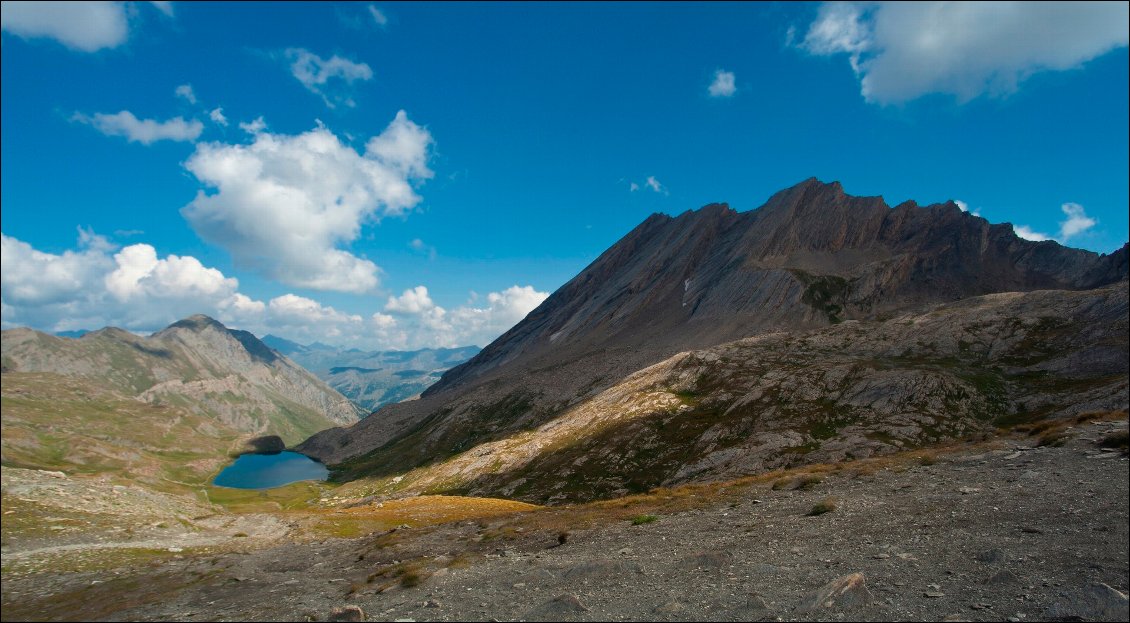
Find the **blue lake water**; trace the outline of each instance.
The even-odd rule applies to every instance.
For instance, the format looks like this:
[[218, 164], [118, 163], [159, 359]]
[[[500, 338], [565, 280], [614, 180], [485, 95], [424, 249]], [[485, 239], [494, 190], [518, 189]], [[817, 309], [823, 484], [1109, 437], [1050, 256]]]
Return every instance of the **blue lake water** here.
[[272, 454], [245, 454], [238, 457], [235, 462], [220, 472], [213, 481], [214, 485], [233, 488], [250, 489], [263, 489], [272, 488], [303, 480], [318, 480], [323, 481], [328, 478], [328, 469], [322, 464], [298, 453], [286, 451]]

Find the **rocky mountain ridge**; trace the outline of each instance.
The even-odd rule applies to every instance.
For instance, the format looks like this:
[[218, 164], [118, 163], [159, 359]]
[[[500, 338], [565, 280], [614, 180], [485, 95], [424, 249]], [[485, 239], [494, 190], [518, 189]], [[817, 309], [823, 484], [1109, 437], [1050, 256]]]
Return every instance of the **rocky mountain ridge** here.
[[[769, 333], [678, 355], [640, 371], [592, 397], [569, 404], [544, 424], [523, 415], [521, 403], [512, 407], [513, 421], [469, 407], [450, 413], [447, 428], [422, 428], [372, 454], [340, 463], [345, 475], [365, 476], [349, 486], [362, 495], [394, 496], [443, 491], [551, 504], [609, 498], [690, 482], [726, 480], [794, 467], [885, 455], [956, 439], [990, 437], [1002, 428], [1127, 409], [1130, 368], [1127, 283], [1123, 282], [1091, 291], [1042, 291], [988, 295], [935, 306], [884, 321], [847, 321], [822, 329]], [[481, 442], [459, 453], [450, 448], [479, 431]]]
[[[653, 214], [520, 322], [468, 362], [449, 371], [417, 401], [388, 406], [355, 427], [325, 431], [301, 444], [300, 450], [334, 465], [349, 461], [351, 477], [360, 477], [370, 468], [378, 477], [394, 465], [401, 473], [439, 463], [474, 448], [549, 425], [573, 407], [593, 399], [635, 373], [681, 353], [775, 332], [819, 330], [849, 321], [880, 322], [927, 307], [995, 293], [1044, 290], [1085, 291], [1126, 280], [1127, 246], [1109, 256], [1068, 248], [1053, 242], [1028, 242], [1017, 237], [1009, 224], [993, 225], [950, 204], [921, 207], [909, 201], [891, 209], [880, 197], [849, 197], [838, 183], [827, 184], [811, 179], [774, 195], [760, 209], [740, 214], [719, 203], [673, 217]], [[431, 455], [413, 453], [412, 445], [431, 448]]]

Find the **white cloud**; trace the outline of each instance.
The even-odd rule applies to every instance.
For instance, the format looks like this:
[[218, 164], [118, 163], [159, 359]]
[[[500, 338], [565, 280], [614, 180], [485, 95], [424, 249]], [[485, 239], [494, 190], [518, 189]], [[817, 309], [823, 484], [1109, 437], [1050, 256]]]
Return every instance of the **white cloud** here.
[[1065, 221], [1061, 221], [1060, 226], [1059, 236], [1061, 240], [1067, 240], [1082, 233], [1096, 225], [1097, 221], [1091, 218], [1086, 215], [1083, 206], [1076, 203], [1068, 203], [1062, 204], [1061, 209], [1067, 217]]
[[708, 86], [708, 92], [711, 97], [732, 97], [736, 92], [735, 73], [719, 69], [715, 71], [713, 82]]
[[322, 97], [327, 107], [334, 108], [338, 103], [351, 107], [355, 105], [349, 93], [349, 87], [355, 82], [369, 80], [373, 76], [371, 68], [365, 63], [357, 63], [337, 55], [328, 59], [324, 59], [306, 49], [298, 48], [290, 48], [285, 51], [286, 58], [291, 61], [291, 72], [308, 90]]
[[250, 145], [200, 144], [185, 165], [204, 185], [216, 189], [211, 195], [203, 191], [181, 212], [201, 238], [227, 249], [239, 264], [253, 268], [272, 279], [300, 287], [358, 293], [371, 290], [378, 285], [378, 266], [338, 247], [356, 241], [363, 225], [385, 216], [403, 215], [421, 200], [411, 184], [432, 175], [425, 162], [432, 139], [427, 130], [411, 122], [402, 110], [381, 134], [372, 140], [362, 156], [322, 126], [295, 136], [256, 132]]
[[425, 286], [421, 285], [404, 291], [400, 297], [389, 296], [389, 297], [384, 309], [391, 312], [405, 314], [421, 314], [436, 307], [434, 303], [431, 299]]
[[254, 306], [249, 298], [237, 293], [238, 280], [224, 276], [218, 269], [205, 267], [194, 257], [171, 255], [161, 258], [149, 244], [130, 245], [115, 253], [116, 247], [102, 237], [80, 229], [78, 248], [58, 254], [44, 253], [19, 240], [3, 235], [0, 274], [4, 307], [3, 326], [27, 325], [44, 330], [93, 329], [112, 324], [134, 330], [154, 330], [196, 312], [219, 315], [227, 308]]
[[203, 124], [197, 120], [186, 121], [183, 117], [176, 117], [162, 123], [151, 119], [139, 119], [129, 111], [124, 110], [115, 114], [96, 113], [92, 116], [76, 113], [72, 119], [92, 126], [105, 135], [126, 137], [130, 142], [138, 142], [147, 145], [160, 140], [185, 141], [190, 142], [196, 140], [203, 130]]
[[383, 28], [387, 26], [389, 20], [387, 16], [384, 12], [374, 5], [369, 5], [368, 10], [373, 19], [374, 23], [378, 26]]
[[1082, 205], [1075, 203], [1070, 202], [1062, 204], [1061, 209], [1066, 218], [1059, 223], [1059, 230], [1055, 236], [1036, 231], [1025, 225], [1014, 226], [1014, 230], [1018, 236], [1026, 240], [1036, 241], [1053, 240], [1066, 244], [1069, 240], [1083, 233], [1092, 228], [1097, 224], [1096, 220], [1086, 215]]
[[25, 39], [38, 38], [54, 39], [70, 49], [86, 52], [93, 52], [107, 48], [113, 48], [125, 43], [129, 34], [129, 22], [125, 5], [120, 2], [83, 1], [79, 2], [5, 2], [0, 5], [0, 22], [3, 30]]
[[240, 129], [250, 134], [254, 135], [264, 131], [267, 127], [263, 117], [261, 116], [250, 122], [241, 122], [239, 125]]
[[873, 3], [831, 2], [823, 4], [800, 45], [814, 55], [847, 54], [854, 72], [860, 77], [862, 95], [869, 102], [883, 104], [906, 102], [931, 93], [950, 94], [962, 103], [985, 94], [1002, 95], [1014, 92], [1021, 81], [1039, 71], [1072, 69], [1115, 48], [1127, 46], [1130, 5], [1124, 2], [893, 2]]
[[954, 202], [962, 212], [967, 212], [975, 216], [981, 216], [980, 209], [974, 209], [971, 211], [967, 203], [961, 200], [954, 200]]
[[174, 14], [173, 3], [169, 1], [154, 0], [149, 3], [168, 17], [172, 17]]
[[223, 112], [221, 107], [218, 107], [209, 112], [209, 118], [218, 125], [226, 127], [229, 123]]
[[630, 182], [629, 185], [629, 191], [631, 192], [635, 192], [641, 189], [638, 183], [634, 182]]
[[656, 177], [652, 176], [648, 176], [646, 180], [646, 186], [655, 192], [665, 194], [669, 194], [668, 189], [658, 181]]
[[3, 327], [28, 326], [49, 332], [117, 326], [138, 332], [154, 331], [195, 313], [209, 314], [230, 327], [248, 330], [260, 336], [271, 333], [304, 343], [319, 341], [371, 349], [446, 347], [473, 344], [486, 345], [526, 316], [549, 295], [530, 286], [515, 286], [472, 299], [464, 305], [447, 311], [432, 300], [425, 286], [418, 286], [388, 300], [388, 313], [377, 312], [368, 317], [338, 310], [312, 299], [290, 293], [260, 302], [238, 291], [238, 281], [190, 256], [160, 255], [150, 244], [132, 244], [119, 250], [107, 240], [88, 231], [80, 231], [78, 248], [58, 254], [45, 253], [20, 240], [1, 234], [0, 293], [0, 319]]
[[434, 304], [426, 287], [421, 285], [404, 291], [400, 297], [389, 297], [385, 310], [401, 316], [400, 320], [385, 314], [381, 321], [399, 329], [398, 337], [408, 347], [414, 348], [427, 346], [446, 347], [471, 344], [486, 345], [521, 320], [548, 297], [548, 293], [540, 292], [529, 286], [512, 286], [501, 292], [487, 294], [485, 307], [474, 307], [477, 296], [465, 305], [449, 310]]
[[135, 244], [126, 247], [114, 255], [116, 269], [105, 277], [106, 290], [121, 302], [135, 301], [140, 297], [154, 297], [162, 299], [222, 300], [234, 295], [238, 287], [238, 280], [224, 276], [218, 269], [204, 267], [195, 257], [170, 255], [163, 259], [158, 259], [155, 247], [147, 244]]
[[400, 110], [392, 122], [382, 133], [370, 139], [366, 146], [367, 155], [375, 158], [401, 172], [405, 176], [418, 179], [430, 179], [434, 173], [427, 167], [428, 149], [432, 142], [429, 131], [409, 120], [405, 111]]
[[1025, 240], [1034, 241], [1043, 241], [1052, 239], [1048, 235], [1035, 231], [1028, 226], [1020, 225], [1014, 225], [1013, 227], [1016, 235]]
[[193, 88], [189, 83], [177, 86], [174, 92], [176, 96], [186, 100], [191, 104], [197, 104], [197, 99]]
[[35, 250], [29, 244], [0, 233], [0, 270], [3, 300], [9, 305], [34, 307], [47, 306], [67, 302], [81, 295], [88, 285], [110, 269], [112, 262], [106, 254], [105, 239], [92, 239], [87, 235], [80, 233], [80, 244], [78, 250], [69, 250], [60, 255], [45, 253]]

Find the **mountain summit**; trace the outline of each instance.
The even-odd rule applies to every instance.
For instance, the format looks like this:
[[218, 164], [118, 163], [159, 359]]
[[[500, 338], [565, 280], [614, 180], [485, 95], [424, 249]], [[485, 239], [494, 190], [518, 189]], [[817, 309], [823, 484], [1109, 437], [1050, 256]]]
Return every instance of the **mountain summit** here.
[[431, 394], [484, 377], [506, 362], [556, 360], [563, 349], [572, 357], [596, 350], [616, 347], [641, 353], [637, 366], [684, 349], [708, 346], [773, 329], [827, 326], [846, 319], [865, 319], [920, 305], [998, 292], [1043, 289], [1088, 289], [1126, 278], [1127, 248], [1107, 257], [1050, 242], [1030, 242], [1017, 237], [1009, 224], [992, 224], [949, 203], [922, 207], [910, 201], [891, 208], [879, 197], [855, 197], [845, 194], [839, 182], [826, 184], [812, 178], [775, 194], [759, 209], [739, 214], [724, 204], [714, 204], [676, 216], [653, 214], [478, 356], [448, 373], [427, 392]]
[[[719, 203], [673, 217], [653, 214], [477, 356], [448, 372], [417, 401], [388, 406], [350, 428], [323, 431], [298, 448], [339, 468], [344, 476], [382, 482], [374, 491], [449, 490], [547, 501], [606, 495], [701, 477], [757, 472], [794, 461], [835, 460], [921, 445], [1006, 424], [1078, 412], [1078, 408], [1125, 408], [1127, 247], [1109, 256], [1018, 238], [1009, 224], [992, 224], [949, 203], [922, 207], [910, 201], [891, 208], [880, 197], [847, 196], [839, 184], [810, 179], [776, 194], [758, 210], [739, 213]], [[584, 485], [571, 492], [556, 489], [558, 483], [573, 478]], [[1036, 381], [1069, 376], [1050, 389]]]

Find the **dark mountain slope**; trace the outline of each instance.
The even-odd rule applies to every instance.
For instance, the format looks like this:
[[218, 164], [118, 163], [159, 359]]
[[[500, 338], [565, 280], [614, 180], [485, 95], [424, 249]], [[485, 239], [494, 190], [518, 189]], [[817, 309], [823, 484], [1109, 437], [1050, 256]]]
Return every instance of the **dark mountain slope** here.
[[376, 451], [399, 458], [380, 470], [402, 470], [449, 457], [481, 444], [535, 429], [635, 372], [677, 354], [768, 332], [818, 329], [849, 320], [880, 320], [928, 305], [993, 293], [1047, 289], [1086, 290], [1126, 279], [1126, 248], [1108, 256], [1064, 247], [1054, 242], [1030, 242], [1017, 238], [1010, 225], [993, 225], [950, 204], [921, 207], [909, 201], [891, 209], [881, 198], [847, 196], [838, 183], [827, 184], [811, 179], [774, 195], [761, 209], [739, 214], [719, 203], [673, 217], [653, 214], [515, 326], [468, 362], [449, 371], [417, 401], [389, 406], [352, 428], [328, 430], [303, 443], [300, 449], [331, 464]]

